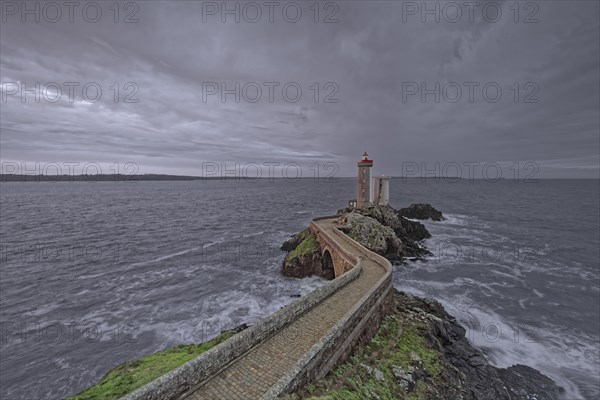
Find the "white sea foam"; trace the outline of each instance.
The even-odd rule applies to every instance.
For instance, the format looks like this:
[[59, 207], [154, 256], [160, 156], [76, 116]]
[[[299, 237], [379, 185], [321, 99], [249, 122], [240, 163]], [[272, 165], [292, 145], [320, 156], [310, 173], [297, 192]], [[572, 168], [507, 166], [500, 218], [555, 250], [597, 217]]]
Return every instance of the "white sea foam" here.
[[518, 276], [517, 276], [513, 273], [512, 272], [512, 268], [510, 267], [505, 267], [511, 271], [511, 273], [507, 273], [496, 270], [490, 270], [491, 273], [510, 279], [515, 280], [524, 285], [525, 281]]
[[[178, 320], [171, 322], [164, 322], [164, 317], [156, 319], [163, 322], [147, 321], [142, 328], [145, 331], [151, 331], [160, 336], [165, 343], [190, 343], [208, 340], [218, 335], [222, 330], [231, 329], [243, 323], [254, 324], [296, 300], [292, 295], [300, 294], [304, 296], [325, 283], [324, 279], [316, 277], [301, 279], [296, 279], [277, 276], [267, 279], [256, 276], [261, 272], [248, 269], [242, 273], [250, 275], [240, 279], [246, 283], [240, 286], [238, 282], [233, 285], [231, 290], [221, 290], [212, 294], [203, 296], [185, 306], [185, 310], [191, 310], [191, 316], [184, 321]], [[174, 311], [164, 309], [156, 312], [167, 316]]]
[[543, 298], [544, 296], [544, 294], [535, 289], [532, 289], [533, 293], [537, 295], [538, 297]]
[[[472, 216], [460, 214], [455, 214], [445, 213], [444, 216], [446, 219], [442, 221], [435, 221], [435, 224], [448, 225], [453, 225], [464, 226], [468, 225], [470, 220], [471, 222], [475, 218]], [[416, 222], [422, 222], [421, 220]]]
[[529, 300], [529, 298], [526, 298], [518, 300], [519, 305], [522, 309], [526, 309], [525, 303]]
[[197, 251], [203, 247], [197, 246], [192, 248], [173, 253], [161, 256], [154, 259], [142, 262], [132, 263], [131, 266], [143, 266], [159, 262], [173, 258], [182, 255], [187, 254], [193, 251]]
[[[466, 295], [451, 298], [438, 298], [450, 314], [456, 317], [463, 327], [467, 330], [466, 336], [473, 345], [483, 350], [493, 365], [504, 368], [517, 364], [527, 365], [539, 370], [553, 379], [557, 384], [565, 389], [565, 399], [584, 399], [578, 386], [579, 382], [574, 382], [578, 376], [598, 376], [598, 366], [599, 360], [596, 342], [597, 338], [574, 336], [557, 327], [550, 327], [545, 325], [514, 323], [506, 320], [496, 313], [479, 305], [474, 305]], [[446, 285], [435, 281], [429, 290], [418, 289], [413, 291], [409, 287], [394, 285], [400, 290], [404, 290], [416, 295], [431, 297], [431, 293], [445, 293], [437, 289]], [[598, 394], [598, 388], [586, 388]]]

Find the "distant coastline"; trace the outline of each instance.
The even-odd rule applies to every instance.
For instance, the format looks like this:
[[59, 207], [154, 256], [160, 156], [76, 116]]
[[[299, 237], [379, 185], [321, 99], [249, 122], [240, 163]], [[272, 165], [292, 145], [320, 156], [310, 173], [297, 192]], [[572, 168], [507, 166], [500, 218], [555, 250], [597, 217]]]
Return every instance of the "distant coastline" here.
[[70, 182], [74, 181], [91, 182], [99, 182], [118, 181], [122, 182], [131, 181], [182, 181], [205, 180], [245, 180], [250, 178], [244, 177], [211, 177], [191, 176], [156, 174], [129, 175], [123, 174], [106, 174], [84, 175], [45, 175], [11, 174], [0, 174], [0, 182]]
[[[0, 174], [0, 182], [111, 182], [109, 181], [122, 182], [157, 181], [190, 181], [209, 180], [214, 181], [223, 180], [238, 181], [242, 180], [246, 181], [267, 180], [310, 180], [318, 179], [322, 181], [334, 181], [337, 179], [357, 179], [354, 177], [346, 176], [317, 178], [311, 177], [298, 177], [294, 178], [278, 177], [259, 177], [237, 176], [193, 176], [179, 175], [157, 174], [138, 174], [134, 175], [120, 174], [116, 174], [70, 175], [66, 174], [62, 175], [6, 174]], [[457, 182], [458, 181], [486, 181], [486, 179], [473, 179], [461, 177], [413, 177], [391, 176], [390, 179], [397, 179], [408, 180]], [[536, 180], [598, 180], [598, 178], [536, 178]], [[494, 181], [511, 181], [511, 179], [501, 177]]]

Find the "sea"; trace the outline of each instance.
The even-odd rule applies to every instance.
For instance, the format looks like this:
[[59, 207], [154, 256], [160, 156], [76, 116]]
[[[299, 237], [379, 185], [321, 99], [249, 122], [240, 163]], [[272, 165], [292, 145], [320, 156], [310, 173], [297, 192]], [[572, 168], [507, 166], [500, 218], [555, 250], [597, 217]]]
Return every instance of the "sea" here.
[[[279, 273], [284, 254], [279, 246], [293, 234], [305, 228], [313, 217], [334, 214], [355, 196], [356, 180], [351, 178], [296, 179], [80, 182], [0, 182], [0, 399], [62, 399], [98, 382], [106, 373], [119, 364], [173, 346], [204, 341], [241, 324], [253, 324], [325, 283], [322, 278], [293, 279]], [[538, 369], [564, 387], [563, 399], [600, 399], [599, 343], [600, 329], [600, 186], [598, 180], [461, 180], [393, 178], [390, 183], [390, 204], [398, 209], [414, 203], [429, 203], [444, 214], [447, 220], [423, 222], [432, 235], [425, 243], [433, 255], [424, 261], [410, 261], [394, 266], [393, 283], [398, 290], [437, 299], [465, 328], [469, 339], [498, 368], [520, 363]]]

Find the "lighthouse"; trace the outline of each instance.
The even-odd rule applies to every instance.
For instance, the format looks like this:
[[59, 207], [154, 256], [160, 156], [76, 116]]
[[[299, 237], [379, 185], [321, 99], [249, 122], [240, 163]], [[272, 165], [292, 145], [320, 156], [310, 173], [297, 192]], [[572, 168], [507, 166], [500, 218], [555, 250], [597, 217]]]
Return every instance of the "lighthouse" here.
[[371, 178], [371, 169], [373, 165], [373, 160], [370, 160], [367, 152], [365, 152], [362, 157], [362, 158], [358, 163], [358, 190], [357, 194], [356, 205], [358, 208], [362, 208], [367, 207], [371, 205], [371, 190], [370, 186]]
[[377, 176], [373, 177], [373, 195], [371, 195], [371, 169], [373, 165], [373, 160], [369, 159], [369, 155], [366, 151], [358, 163], [358, 187], [356, 199], [352, 199], [348, 203], [349, 208], [365, 208], [374, 205], [389, 205], [389, 186], [390, 178], [385, 176]]

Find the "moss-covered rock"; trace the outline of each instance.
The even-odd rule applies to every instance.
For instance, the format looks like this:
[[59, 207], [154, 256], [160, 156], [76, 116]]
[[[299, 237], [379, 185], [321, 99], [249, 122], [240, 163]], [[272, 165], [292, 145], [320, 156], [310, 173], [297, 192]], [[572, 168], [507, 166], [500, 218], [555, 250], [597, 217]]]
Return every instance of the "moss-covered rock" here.
[[284, 275], [297, 278], [301, 278], [313, 275], [325, 277], [332, 280], [333, 276], [325, 276], [325, 272], [323, 268], [323, 263], [321, 253], [321, 247], [314, 233], [308, 228], [293, 237], [281, 247], [289, 252], [282, 263], [281, 271]]
[[291, 251], [286, 257], [287, 260], [291, 260], [307, 255], [321, 252], [321, 248], [319, 243], [315, 235], [311, 231], [310, 234], [306, 235], [296, 248]]
[[290, 240], [285, 241], [281, 247], [281, 250], [284, 251], [290, 252], [294, 250], [306, 237], [312, 234], [311, 228], [307, 228], [302, 231], [296, 234], [289, 239]]

